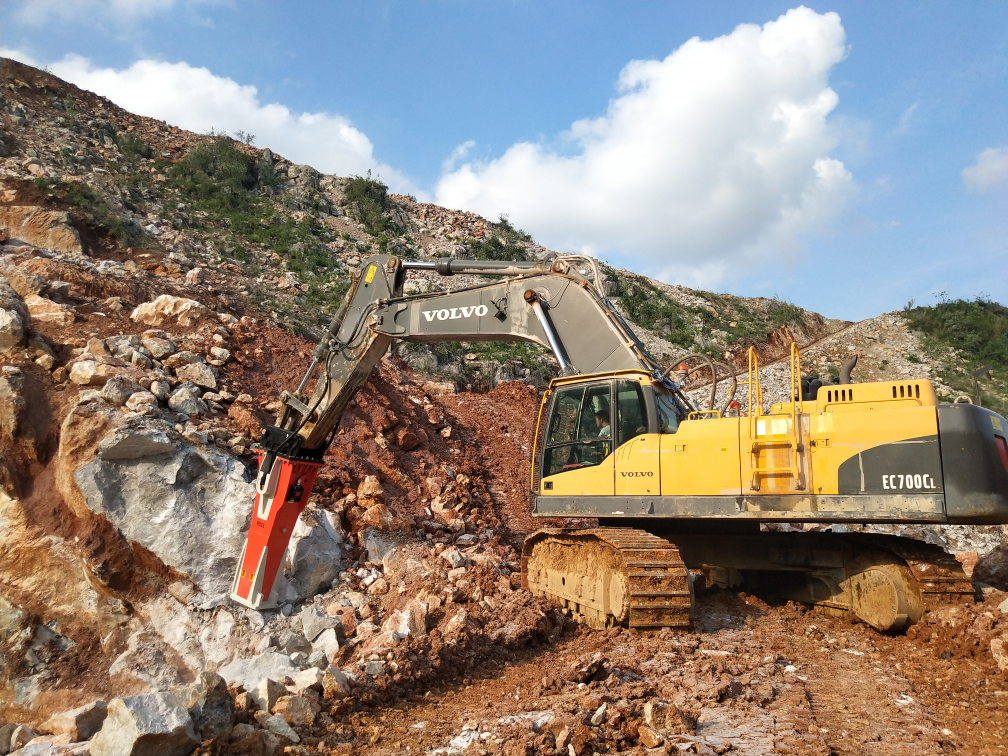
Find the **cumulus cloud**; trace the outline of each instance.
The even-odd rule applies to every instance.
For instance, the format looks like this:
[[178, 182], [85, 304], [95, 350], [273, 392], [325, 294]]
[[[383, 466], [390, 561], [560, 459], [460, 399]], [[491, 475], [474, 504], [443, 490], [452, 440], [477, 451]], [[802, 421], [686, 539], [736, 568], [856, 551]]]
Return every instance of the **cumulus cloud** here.
[[986, 191], [1003, 184], [1008, 184], [1008, 145], [986, 149], [977, 155], [976, 160], [973, 164], [962, 169], [961, 174], [963, 183], [971, 190], [981, 192]]
[[[232, 134], [240, 130], [255, 135], [257, 145], [267, 147], [297, 163], [309, 164], [321, 171], [341, 175], [364, 174], [369, 170], [378, 175], [395, 191], [417, 192], [406, 176], [374, 158], [372, 142], [344, 116], [327, 113], [295, 113], [282, 104], [261, 102], [255, 86], [241, 84], [185, 62], [172, 63], [146, 59], [137, 61], [124, 70], [96, 67], [87, 59], [77, 55], [68, 55], [49, 67], [54, 74], [76, 85], [106, 97], [129, 111], [162, 120], [188, 130], [204, 134], [212, 129]], [[37, 66], [38, 62], [19, 52], [3, 50], [3, 54]]]
[[467, 162], [444, 174], [437, 185], [437, 202], [494, 217], [503, 212], [550, 246], [604, 255], [625, 254], [659, 277], [714, 286], [747, 255], [777, 251], [792, 259], [803, 250], [803, 235], [824, 231], [857, 189], [845, 165], [828, 155], [837, 142], [826, 119], [839, 100], [828, 84], [829, 71], [845, 57], [845, 32], [836, 13], [818, 14], [801, 6], [764, 25], [740, 25], [730, 34], [711, 40], [691, 39], [663, 60], [631, 61], [620, 74], [618, 96], [610, 102], [605, 116], [575, 122], [563, 137], [571, 148], [560, 152], [536, 143], [516, 143], [496, 160]]

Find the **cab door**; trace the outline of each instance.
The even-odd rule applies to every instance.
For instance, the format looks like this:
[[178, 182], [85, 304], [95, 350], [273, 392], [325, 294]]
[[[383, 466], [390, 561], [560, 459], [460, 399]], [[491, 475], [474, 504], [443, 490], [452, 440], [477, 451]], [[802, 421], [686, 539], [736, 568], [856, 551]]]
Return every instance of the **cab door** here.
[[648, 433], [649, 423], [647, 405], [640, 380], [620, 379], [615, 382], [615, 405], [613, 415], [613, 425], [617, 447], [615, 454], [615, 495], [658, 495], [660, 491], [660, 433]]
[[606, 381], [559, 388], [551, 405], [545, 436], [539, 496], [611, 496], [614, 492], [614, 470], [613, 439], [611, 435], [612, 411], [612, 381]]

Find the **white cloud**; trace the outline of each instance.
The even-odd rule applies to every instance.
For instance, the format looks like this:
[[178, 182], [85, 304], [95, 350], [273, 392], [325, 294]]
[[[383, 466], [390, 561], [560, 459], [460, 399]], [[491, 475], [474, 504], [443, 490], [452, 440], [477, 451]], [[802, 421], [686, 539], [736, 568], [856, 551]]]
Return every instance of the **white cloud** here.
[[564, 137], [572, 142], [573, 153], [561, 154], [536, 143], [517, 143], [491, 162], [469, 162], [442, 176], [437, 188], [438, 202], [495, 217], [503, 211], [549, 246], [600, 254], [623, 253], [659, 277], [713, 286], [735, 271], [741, 261], [774, 251], [790, 261], [802, 252], [804, 235], [824, 231], [856, 190], [851, 174], [829, 154], [837, 141], [826, 119], [839, 100], [828, 84], [829, 71], [845, 57], [845, 33], [836, 13], [818, 14], [802, 6], [761, 27], [741, 24], [731, 34], [708, 41], [693, 38], [663, 60], [632, 61], [621, 71], [618, 94], [602, 117], [576, 121]]
[[41, 63], [30, 54], [21, 50], [0, 47], [0, 57], [10, 58], [17, 61], [40, 69], [44, 64]]
[[15, 16], [18, 21], [26, 25], [41, 27], [55, 23], [82, 22], [93, 24], [110, 23], [120, 27], [172, 10], [176, 4], [174, 0], [75, 0], [71, 2], [40, 2], [36, 1], [19, 3], [16, 7]]
[[442, 172], [447, 173], [453, 171], [459, 162], [465, 159], [465, 158], [476, 144], [474, 140], [469, 140], [457, 146], [442, 164]]
[[1008, 183], [1008, 145], [986, 149], [977, 155], [975, 163], [961, 170], [962, 181], [969, 189], [979, 192], [986, 191], [1000, 185]]
[[[321, 171], [340, 175], [363, 174], [370, 170], [396, 191], [418, 193], [412, 183], [404, 175], [373, 157], [373, 146], [368, 137], [343, 116], [326, 113], [296, 113], [279, 103], [261, 103], [255, 86], [241, 84], [185, 62], [171, 63], [152, 60], [138, 60], [126, 69], [98, 68], [80, 55], [69, 55], [48, 67], [54, 74], [72, 83], [106, 97], [131, 112], [164, 120], [169, 123], [198, 133], [205, 133], [212, 129], [233, 134], [240, 130], [256, 135], [255, 145], [269, 148], [296, 163], [309, 164]], [[39, 66], [38, 62], [21, 52], [4, 50], [3, 54]]]

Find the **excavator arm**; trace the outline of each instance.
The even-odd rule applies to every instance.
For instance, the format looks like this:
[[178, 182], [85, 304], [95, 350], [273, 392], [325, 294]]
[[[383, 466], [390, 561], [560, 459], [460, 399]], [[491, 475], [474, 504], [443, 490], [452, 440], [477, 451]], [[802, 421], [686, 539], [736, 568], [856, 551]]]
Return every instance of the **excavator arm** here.
[[[471, 261], [446, 259], [430, 262], [404, 262], [393, 256], [373, 256], [356, 272], [350, 289], [315, 350], [309, 368], [296, 391], [281, 393], [282, 407], [275, 426], [267, 426], [260, 442], [260, 462], [251, 524], [232, 586], [231, 599], [258, 610], [277, 606], [277, 577], [294, 525], [308, 501], [318, 471], [346, 407], [394, 339], [424, 343], [443, 341], [528, 341], [551, 349], [565, 375], [644, 369], [662, 381], [661, 369], [599, 289], [597, 269], [591, 277], [579, 269], [595, 267], [594, 261], [574, 255], [540, 262]], [[463, 274], [492, 277], [488, 282], [446, 293], [403, 296], [403, 285], [408, 269], [429, 269], [443, 276]], [[695, 409], [683, 395], [676, 393], [684, 417]]]

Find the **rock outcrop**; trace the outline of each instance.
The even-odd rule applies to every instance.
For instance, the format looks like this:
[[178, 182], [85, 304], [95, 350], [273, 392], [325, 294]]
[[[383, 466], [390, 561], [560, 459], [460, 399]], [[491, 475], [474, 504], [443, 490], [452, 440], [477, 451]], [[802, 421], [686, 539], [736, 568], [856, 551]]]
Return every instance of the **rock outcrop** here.
[[68, 213], [64, 211], [50, 210], [35, 206], [0, 205], [0, 225], [7, 225], [11, 241], [21, 242], [36, 247], [72, 254], [81, 254], [83, 250], [80, 235], [71, 223]]
[[248, 526], [254, 493], [250, 470], [239, 460], [213, 446], [193, 446], [164, 421], [147, 418], [111, 419], [108, 411], [83, 411], [80, 406], [67, 417], [62, 431], [67, 442], [80, 438], [93, 439], [94, 453], [89, 459], [69, 455], [64, 464], [61, 440], [61, 481], [68, 488], [71, 479], [78, 492], [68, 491], [66, 498], [76, 500], [90, 511], [102, 514], [131, 541], [135, 541], [154, 553], [166, 564], [191, 577], [201, 589], [204, 605], [211, 606], [226, 600]]

